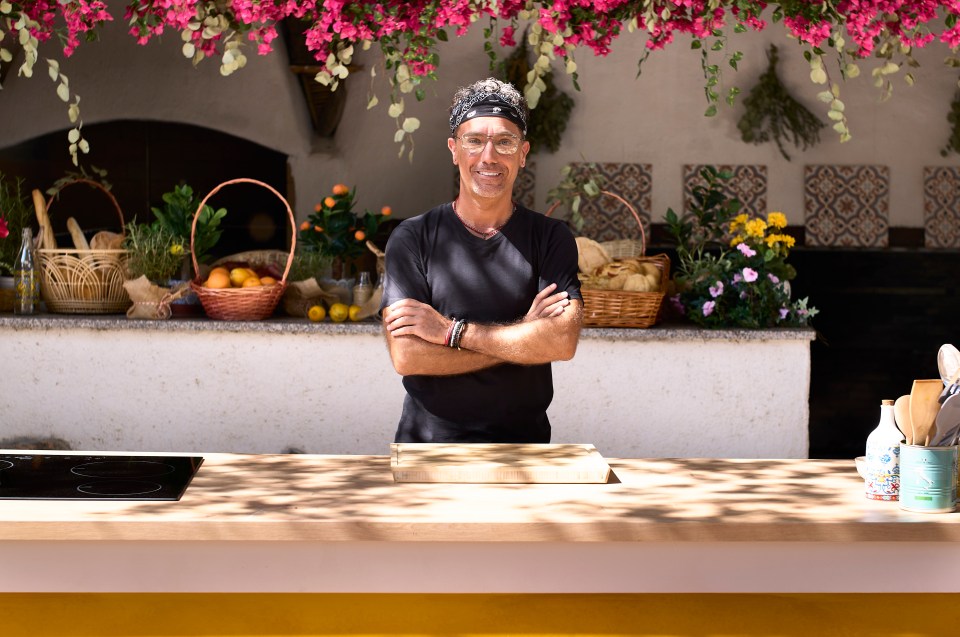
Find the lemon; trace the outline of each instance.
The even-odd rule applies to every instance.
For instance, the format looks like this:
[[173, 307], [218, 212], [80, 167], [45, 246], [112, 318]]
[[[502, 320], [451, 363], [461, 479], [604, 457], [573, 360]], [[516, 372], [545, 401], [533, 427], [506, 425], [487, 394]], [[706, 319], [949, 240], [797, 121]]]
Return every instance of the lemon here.
[[343, 303], [335, 303], [330, 306], [329, 314], [331, 319], [335, 322], [343, 322], [349, 317], [349, 309], [347, 305]]
[[307, 313], [308, 320], [315, 322], [319, 322], [323, 320], [326, 315], [326, 311], [322, 305], [315, 305], [310, 307]]
[[361, 308], [359, 305], [353, 305], [349, 306], [348, 314], [351, 321], [356, 321], [360, 320], [359, 315]]
[[229, 278], [233, 287], [241, 287], [246, 279], [250, 278], [251, 274], [249, 269], [243, 268], [235, 268], [229, 271]]

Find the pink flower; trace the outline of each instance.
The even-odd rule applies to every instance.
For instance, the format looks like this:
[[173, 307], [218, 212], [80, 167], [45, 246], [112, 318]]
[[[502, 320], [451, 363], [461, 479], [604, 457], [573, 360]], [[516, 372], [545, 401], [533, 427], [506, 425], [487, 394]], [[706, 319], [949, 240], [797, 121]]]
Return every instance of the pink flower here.
[[0, 239], [6, 238], [9, 234], [9, 228], [6, 219], [2, 216], [0, 216]]
[[716, 298], [722, 294], [724, 289], [723, 282], [718, 280], [715, 286], [709, 286], [709, 292], [712, 298]]
[[789, 314], [789, 309], [785, 308], [780, 308], [779, 311], [779, 316], [780, 320], [786, 319]]
[[742, 270], [743, 280], [748, 283], [751, 283], [757, 280], [758, 276], [758, 272], [750, 268], [745, 268]]
[[713, 311], [715, 307], [715, 301], [708, 301], [703, 304], [702, 309], [703, 316], [706, 317], [710, 315]]
[[737, 249], [746, 257], [752, 257], [757, 255], [756, 251], [751, 248], [745, 243], [742, 242], [737, 245]]
[[767, 275], [770, 281], [775, 285], [779, 284], [780, 283], [780, 279], [775, 275], [771, 273], [768, 273]]

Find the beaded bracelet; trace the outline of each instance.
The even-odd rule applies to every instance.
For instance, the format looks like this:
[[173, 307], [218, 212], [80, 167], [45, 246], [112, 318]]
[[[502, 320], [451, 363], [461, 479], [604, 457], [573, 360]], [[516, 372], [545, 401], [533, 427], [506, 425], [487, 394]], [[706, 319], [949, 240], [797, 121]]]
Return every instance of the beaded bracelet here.
[[457, 321], [455, 317], [451, 317], [452, 321], [446, 333], [444, 341], [445, 346], [451, 347], [451, 339], [454, 329], [456, 325]]
[[460, 348], [460, 342], [467, 323], [466, 321], [462, 319], [457, 322], [457, 326], [452, 336], [451, 341], [451, 347], [454, 347], [459, 350]]

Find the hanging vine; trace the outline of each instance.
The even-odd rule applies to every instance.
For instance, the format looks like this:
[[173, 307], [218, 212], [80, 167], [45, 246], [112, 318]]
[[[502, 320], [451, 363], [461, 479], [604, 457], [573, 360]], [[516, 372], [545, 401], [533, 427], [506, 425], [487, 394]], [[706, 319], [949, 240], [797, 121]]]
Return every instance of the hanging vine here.
[[946, 145], [940, 152], [941, 156], [946, 157], [952, 152], [956, 153], [960, 153], [960, 91], [957, 91], [950, 105], [950, 111], [947, 116], [947, 119], [951, 125], [950, 135]]
[[791, 159], [784, 147], [784, 142], [789, 141], [795, 146], [804, 150], [819, 143], [819, 130], [825, 126], [823, 122], [791, 96], [778, 77], [776, 69], [778, 61], [777, 46], [771, 45], [767, 54], [769, 62], [768, 69], [761, 75], [757, 84], [744, 100], [745, 112], [738, 123], [742, 140], [748, 143], [759, 144], [774, 141], [783, 157], [789, 161]]

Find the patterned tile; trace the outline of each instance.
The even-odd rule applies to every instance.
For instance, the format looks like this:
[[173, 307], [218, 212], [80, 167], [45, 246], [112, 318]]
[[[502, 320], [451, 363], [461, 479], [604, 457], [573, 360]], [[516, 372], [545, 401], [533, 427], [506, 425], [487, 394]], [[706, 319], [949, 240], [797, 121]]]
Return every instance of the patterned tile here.
[[[536, 210], [535, 206], [536, 184], [536, 162], [533, 160], [527, 160], [525, 169], [522, 169], [514, 184], [513, 193], [513, 199], [529, 209]], [[453, 181], [452, 196], [454, 199], [459, 195], [460, 177], [456, 166], [453, 166]]]
[[960, 167], [924, 167], [924, 246], [934, 248], [960, 248]]
[[850, 247], [888, 247], [889, 196], [889, 170], [887, 166], [871, 165], [840, 166], [836, 165], [809, 165], [805, 167], [804, 184], [805, 230], [805, 244], [809, 246]]
[[[605, 181], [604, 189], [621, 196], [635, 207], [641, 219], [647, 237], [649, 237], [652, 202], [652, 166], [648, 164], [607, 162], [595, 164]], [[608, 241], [622, 239], [640, 239], [641, 232], [634, 218], [622, 203], [611, 197], [582, 198], [581, 213], [584, 219], [584, 225], [578, 234], [599, 241]], [[573, 167], [574, 171], [583, 170], [582, 164], [574, 163]]]
[[[722, 189], [728, 197], [736, 197], [742, 204], [741, 211], [756, 216], [765, 217], [768, 212], [767, 205], [767, 165], [718, 165], [714, 167], [720, 171], [732, 172], [733, 176], [729, 180], [721, 181]], [[700, 174], [705, 165], [688, 165], [683, 167], [683, 182], [684, 212], [689, 215], [693, 202], [693, 187], [697, 185], [703, 185], [703, 180]]]

